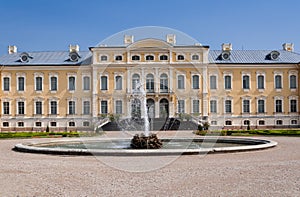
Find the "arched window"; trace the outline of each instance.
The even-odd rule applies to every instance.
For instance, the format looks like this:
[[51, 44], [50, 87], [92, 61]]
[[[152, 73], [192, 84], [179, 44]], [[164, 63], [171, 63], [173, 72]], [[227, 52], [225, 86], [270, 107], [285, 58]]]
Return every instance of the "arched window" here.
[[56, 76], [52, 76], [50, 79], [50, 90], [53, 91], [57, 91], [57, 77]]
[[168, 60], [168, 56], [166, 55], [161, 55], [160, 58], [161, 61], [165, 61]]
[[162, 75], [161, 73], [160, 80], [160, 91], [164, 93], [168, 92], [168, 77], [164, 72]]
[[282, 79], [281, 75], [276, 75], [275, 78], [275, 89], [281, 89], [282, 87]]
[[140, 81], [140, 76], [138, 74], [134, 74], [132, 77], [132, 90], [137, 91], [139, 91]]
[[182, 55], [178, 55], [177, 58], [177, 60], [184, 60], [184, 56]]
[[227, 75], [226, 77], [225, 75], [225, 89], [229, 90], [230, 88], [231, 90], [231, 76]]
[[100, 58], [101, 61], [107, 61], [108, 59], [109, 58], [105, 55], [102, 55]]
[[297, 88], [297, 84], [296, 75], [290, 75], [290, 89], [296, 89]]
[[122, 76], [116, 76], [115, 79], [115, 86], [116, 90], [122, 90]]
[[116, 57], [115, 55], [115, 60], [118, 61], [122, 61], [122, 56], [121, 55], [117, 55]]
[[107, 76], [101, 76], [101, 90], [107, 90], [108, 88], [108, 80]]
[[75, 78], [76, 77], [73, 76], [69, 77], [69, 89], [70, 91], [74, 91], [75, 89]]
[[184, 85], [185, 81], [184, 80], [184, 76], [182, 75], [178, 75], [177, 79], [178, 85], [178, 89], [184, 89], [185, 88]]
[[154, 92], [154, 78], [153, 74], [148, 74], [146, 77], [146, 88], [147, 92]]
[[244, 120], [243, 124], [246, 125], [250, 125], [250, 121], [248, 120]]
[[257, 77], [258, 89], [264, 89], [264, 76], [263, 75], [260, 75]]
[[140, 60], [140, 56], [136, 55], [133, 55], [132, 58], [133, 61], [139, 61]]
[[211, 75], [210, 78], [210, 89], [213, 90], [217, 89], [217, 77], [215, 75]]
[[152, 55], [147, 55], [146, 58], [147, 61], [153, 61], [154, 60], [154, 56]]
[[192, 55], [192, 60], [199, 60], [199, 55]]
[[90, 77], [88, 76], [84, 76], [83, 79], [83, 90], [90, 90]]
[[243, 78], [243, 89], [250, 89], [250, 77], [248, 75], [244, 75]]
[[197, 75], [193, 75], [192, 78], [192, 85], [193, 89], [199, 89], [199, 76]]

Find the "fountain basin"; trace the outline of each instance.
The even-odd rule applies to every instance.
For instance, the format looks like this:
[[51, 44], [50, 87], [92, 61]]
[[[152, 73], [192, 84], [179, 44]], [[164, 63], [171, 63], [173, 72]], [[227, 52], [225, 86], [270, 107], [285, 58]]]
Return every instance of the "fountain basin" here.
[[221, 153], [241, 151], [249, 151], [270, 148], [276, 146], [277, 142], [269, 140], [250, 138], [215, 137], [197, 137], [195, 138], [165, 138], [161, 139], [163, 143], [163, 148], [159, 149], [130, 149], [130, 139], [103, 138], [99, 139], [79, 139], [77, 140], [71, 139], [55, 141], [44, 143], [28, 143], [15, 145], [14, 150], [22, 152], [34, 153], [49, 154], [76, 155], [91, 155], [114, 156], [136, 156], [159, 155], [170, 155], [193, 154]]

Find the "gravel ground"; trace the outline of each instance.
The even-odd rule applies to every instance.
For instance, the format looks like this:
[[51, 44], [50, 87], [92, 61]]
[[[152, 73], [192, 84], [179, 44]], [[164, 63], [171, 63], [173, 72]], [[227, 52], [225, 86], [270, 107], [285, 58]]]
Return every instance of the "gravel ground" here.
[[16, 143], [48, 141], [52, 139], [17, 139], [0, 141], [0, 196], [117, 196], [234, 196], [300, 196], [300, 138], [294, 137], [264, 137], [278, 142], [279, 146], [269, 149], [256, 151], [221, 154], [172, 156], [140, 157], [105, 157], [83, 156], [65, 156], [45, 155], [15, 152], [11, 150]]

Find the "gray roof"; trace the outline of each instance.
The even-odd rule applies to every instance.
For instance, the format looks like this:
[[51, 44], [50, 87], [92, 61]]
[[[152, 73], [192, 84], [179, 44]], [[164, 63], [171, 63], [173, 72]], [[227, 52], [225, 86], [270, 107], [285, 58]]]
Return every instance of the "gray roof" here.
[[273, 51], [271, 50], [234, 50], [230, 51], [230, 56], [229, 60], [223, 60], [220, 57], [222, 50], [211, 50], [209, 53], [209, 62], [219, 64], [217, 63], [226, 64], [263, 64], [292, 63], [299, 63], [300, 61], [300, 54], [293, 52], [286, 51], [282, 50], [277, 50], [280, 54], [277, 60], [272, 60], [267, 56]]
[[[300, 63], [300, 54], [292, 52], [281, 50], [277, 51], [280, 53], [278, 60], [269, 60], [268, 55], [273, 50], [233, 50], [230, 52], [230, 56], [229, 60], [223, 60], [220, 56], [223, 50], [209, 50], [209, 62], [219, 64], [275, 64], [282, 63], [280, 64], [296, 63]], [[68, 51], [62, 51], [60, 52], [28, 52], [29, 56], [31, 57], [29, 61], [25, 63], [20, 61], [20, 56], [22, 53], [7, 54], [0, 57], [0, 65], [4, 65], [8, 66], [17, 65], [17, 66], [22, 65], [87, 65], [91, 64], [91, 52], [87, 51], [78, 52], [80, 57], [78, 61], [74, 62], [70, 61]]]
[[87, 51], [79, 52], [78, 53], [79, 57], [78, 61], [74, 62], [70, 61], [69, 55], [69, 51], [64, 51], [60, 52], [28, 52], [29, 56], [31, 57], [28, 62], [24, 63], [20, 61], [20, 55], [23, 53], [19, 53], [7, 54], [5, 55], [0, 57], [0, 65], [8, 65], [6, 66], [13, 65], [83, 65], [90, 64], [91, 62], [91, 53]]

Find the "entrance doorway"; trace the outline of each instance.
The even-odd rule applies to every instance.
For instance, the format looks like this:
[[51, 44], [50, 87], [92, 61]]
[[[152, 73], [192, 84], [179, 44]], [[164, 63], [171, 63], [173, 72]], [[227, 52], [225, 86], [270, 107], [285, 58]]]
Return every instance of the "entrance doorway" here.
[[166, 99], [161, 99], [159, 105], [160, 112], [159, 117], [161, 118], [165, 118], [169, 117], [169, 101]]

